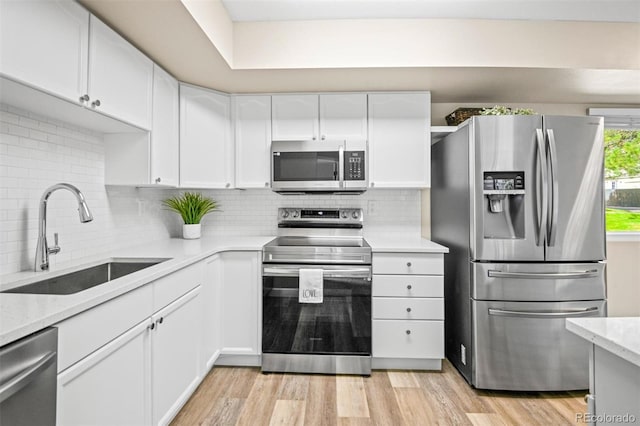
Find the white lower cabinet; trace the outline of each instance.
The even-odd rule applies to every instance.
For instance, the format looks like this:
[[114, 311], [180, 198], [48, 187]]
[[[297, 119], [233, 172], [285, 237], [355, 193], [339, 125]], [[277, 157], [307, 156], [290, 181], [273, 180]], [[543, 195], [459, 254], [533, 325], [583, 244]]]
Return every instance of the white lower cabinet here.
[[151, 388], [154, 425], [164, 425], [169, 423], [188, 399], [199, 383], [200, 375], [200, 347], [201, 343], [200, 314], [200, 286], [199, 286], [155, 314], [152, 318], [152, 324], [156, 326], [151, 331], [151, 363], [152, 367]]
[[202, 343], [201, 368], [203, 377], [212, 368], [221, 352], [221, 335], [222, 325], [219, 319], [220, 311], [222, 305], [221, 301], [222, 261], [222, 254], [217, 254], [210, 257], [205, 260], [204, 274], [202, 288], [202, 301], [201, 305], [202, 311], [203, 325], [202, 329], [203, 333]]
[[[202, 321], [200, 274], [200, 264], [176, 272], [138, 289], [60, 323], [59, 328], [61, 355], [73, 363], [58, 374], [57, 424], [64, 425], [150, 425], [164, 425], [170, 422], [201, 381]], [[111, 336], [110, 332], [121, 327], [121, 319], [141, 310], [145, 311], [152, 302], [155, 312], [141, 322], [95, 349], [96, 344], [82, 345], [87, 335]], [[141, 295], [145, 295], [146, 299], [140, 300]]]
[[260, 252], [252, 251], [232, 251], [222, 253], [221, 301], [219, 320], [223, 327], [222, 332], [222, 352], [216, 364], [225, 365], [260, 365], [261, 341], [261, 325], [262, 313], [260, 285], [261, 279], [261, 266]]
[[146, 320], [70, 367], [58, 375], [57, 404], [57, 425], [145, 425], [150, 423], [150, 393], [149, 344], [150, 334], [148, 330], [151, 321]]
[[444, 357], [444, 309], [443, 286], [443, 255], [439, 253], [426, 253], [395, 252], [391, 253], [374, 253], [372, 261], [373, 278], [372, 299], [372, 368], [423, 369], [441, 369], [441, 361]]

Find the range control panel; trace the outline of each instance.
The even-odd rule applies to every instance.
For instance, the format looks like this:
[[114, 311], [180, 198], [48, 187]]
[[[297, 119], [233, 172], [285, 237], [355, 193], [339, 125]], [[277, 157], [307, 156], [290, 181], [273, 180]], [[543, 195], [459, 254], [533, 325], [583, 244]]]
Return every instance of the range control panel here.
[[344, 180], [365, 180], [365, 151], [344, 151]]
[[524, 193], [525, 187], [525, 177], [523, 171], [515, 171], [511, 172], [483, 172], [483, 187], [484, 193]]

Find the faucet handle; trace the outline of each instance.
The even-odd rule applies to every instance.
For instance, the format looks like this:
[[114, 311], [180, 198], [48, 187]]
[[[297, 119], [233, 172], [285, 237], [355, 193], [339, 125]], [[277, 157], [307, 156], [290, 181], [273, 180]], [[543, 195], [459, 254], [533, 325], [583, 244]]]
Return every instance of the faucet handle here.
[[49, 254], [56, 254], [60, 252], [62, 250], [61, 249], [58, 244], [59, 239], [58, 236], [58, 232], [54, 233], [54, 246], [49, 248], [48, 249]]

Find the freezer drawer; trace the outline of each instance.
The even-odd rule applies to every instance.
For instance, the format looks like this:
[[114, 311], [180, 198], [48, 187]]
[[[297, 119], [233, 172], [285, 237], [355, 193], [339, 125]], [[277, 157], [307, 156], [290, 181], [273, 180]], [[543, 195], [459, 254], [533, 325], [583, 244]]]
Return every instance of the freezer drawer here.
[[488, 389], [533, 391], [576, 390], [589, 388], [589, 342], [565, 330], [565, 318], [588, 316], [605, 316], [606, 301], [554, 302], [492, 302], [472, 300], [474, 360], [473, 383], [477, 388]]
[[553, 301], [594, 300], [605, 299], [605, 262], [593, 263], [481, 263], [472, 262], [472, 298], [478, 300], [515, 301], [538, 301], [542, 302]]

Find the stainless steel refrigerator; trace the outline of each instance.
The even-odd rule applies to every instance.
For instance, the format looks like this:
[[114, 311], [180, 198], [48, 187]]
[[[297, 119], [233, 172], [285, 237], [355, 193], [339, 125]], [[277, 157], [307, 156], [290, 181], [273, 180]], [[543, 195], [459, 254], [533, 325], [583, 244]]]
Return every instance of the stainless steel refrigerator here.
[[463, 123], [458, 130], [432, 146], [431, 230], [433, 240], [449, 247], [450, 253], [445, 258], [445, 320], [447, 357], [471, 384], [478, 388], [510, 390], [567, 390], [588, 388], [588, 343], [565, 330], [565, 318], [606, 315], [604, 200], [603, 189], [603, 119], [598, 117], [533, 116], [477, 116]]

